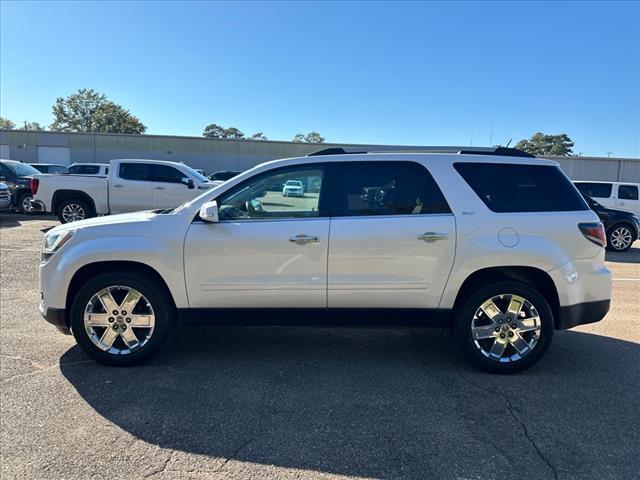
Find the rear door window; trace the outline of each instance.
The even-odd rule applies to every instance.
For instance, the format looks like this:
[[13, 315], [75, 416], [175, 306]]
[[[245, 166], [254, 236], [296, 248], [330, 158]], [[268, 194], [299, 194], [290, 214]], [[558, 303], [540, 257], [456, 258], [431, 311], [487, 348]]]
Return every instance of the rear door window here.
[[579, 191], [585, 195], [594, 198], [610, 198], [612, 191], [612, 184], [608, 183], [598, 183], [580, 182], [576, 182], [575, 184]]
[[149, 177], [149, 164], [139, 163], [121, 163], [119, 169], [119, 174], [120, 178], [128, 180], [137, 181], [151, 181]]
[[503, 213], [518, 212], [581, 211], [590, 209], [579, 193], [568, 178], [556, 166], [490, 163], [454, 163], [454, 167], [463, 178], [491, 211]]
[[342, 162], [334, 164], [334, 170], [332, 186], [331, 216], [364, 216], [450, 213], [450, 209], [441, 191], [428, 171], [420, 164], [413, 162], [386, 161], [372, 162]]
[[618, 199], [623, 200], [638, 200], [639, 198], [638, 187], [631, 185], [619, 185], [618, 190]]

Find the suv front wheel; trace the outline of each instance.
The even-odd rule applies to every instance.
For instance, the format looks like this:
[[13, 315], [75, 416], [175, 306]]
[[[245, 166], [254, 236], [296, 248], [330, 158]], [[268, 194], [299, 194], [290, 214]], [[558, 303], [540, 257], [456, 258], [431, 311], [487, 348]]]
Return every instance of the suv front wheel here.
[[71, 328], [78, 345], [92, 358], [103, 364], [118, 366], [128, 366], [142, 363], [156, 353], [171, 330], [174, 323], [175, 309], [164, 286], [152, 277], [132, 271], [99, 274], [87, 282], [76, 295], [71, 308]]
[[520, 372], [534, 365], [544, 354], [551, 342], [553, 334], [553, 315], [547, 301], [536, 289], [525, 283], [514, 281], [502, 281], [489, 284], [476, 290], [466, 298], [461, 299], [454, 313], [456, 339], [465, 356], [477, 367], [486, 371], [505, 374]]

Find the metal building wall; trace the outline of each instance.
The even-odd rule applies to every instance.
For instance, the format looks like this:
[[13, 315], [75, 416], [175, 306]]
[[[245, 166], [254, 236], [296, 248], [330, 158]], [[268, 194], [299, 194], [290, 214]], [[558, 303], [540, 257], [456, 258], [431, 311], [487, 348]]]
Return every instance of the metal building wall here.
[[[244, 170], [264, 161], [280, 158], [302, 156], [322, 148], [342, 146], [367, 148], [388, 147], [383, 145], [326, 144], [321, 145], [289, 142], [209, 139], [202, 137], [188, 137], [144, 135], [64, 133], [58, 132], [31, 132], [16, 130], [0, 130], [0, 144], [3, 152], [9, 151], [10, 158], [29, 163], [38, 162], [38, 147], [55, 147], [68, 149], [70, 162], [95, 162], [106, 163], [115, 158], [143, 158], [179, 161], [210, 172], [229, 169]], [[564, 171], [574, 180], [615, 180], [640, 183], [640, 159], [603, 158], [599, 157], [550, 157], [559, 162]]]

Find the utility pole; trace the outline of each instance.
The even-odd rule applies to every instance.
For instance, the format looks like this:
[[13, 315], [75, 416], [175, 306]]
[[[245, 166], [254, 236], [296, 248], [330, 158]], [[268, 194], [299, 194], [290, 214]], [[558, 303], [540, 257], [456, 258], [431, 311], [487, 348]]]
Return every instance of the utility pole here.
[[611, 156], [612, 152], [605, 152], [607, 153], [607, 157], [610, 158], [611, 158]]

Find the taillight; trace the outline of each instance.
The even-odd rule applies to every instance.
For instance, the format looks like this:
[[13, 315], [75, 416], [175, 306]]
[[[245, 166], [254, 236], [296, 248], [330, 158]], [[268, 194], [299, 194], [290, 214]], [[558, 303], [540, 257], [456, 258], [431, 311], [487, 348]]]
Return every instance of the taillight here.
[[606, 247], [606, 236], [603, 224], [599, 222], [595, 222], [591, 223], [581, 223], [577, 225], [583, 235], [589, 240], [598, 245], [602, 247]]
[[38, 190], [39, 184], [39, 180], [34, 178], [33, 177], [30, 181], [30, 187], [32, 195], [36, 195]]

